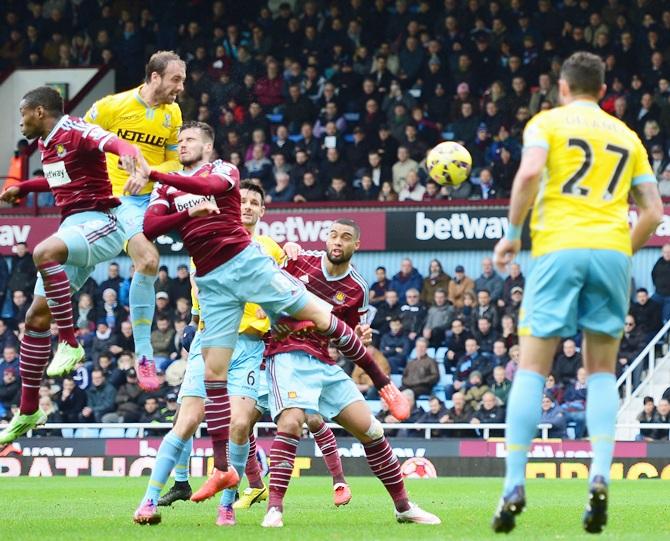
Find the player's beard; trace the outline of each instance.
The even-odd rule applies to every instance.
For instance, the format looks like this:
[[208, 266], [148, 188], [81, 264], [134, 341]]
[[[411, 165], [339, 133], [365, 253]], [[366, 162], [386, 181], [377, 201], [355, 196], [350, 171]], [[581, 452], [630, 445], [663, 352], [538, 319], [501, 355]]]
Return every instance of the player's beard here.
[[340, 256], [336, 257], [332, 255], [331, 250], [327, 250], [326, 254], [328, 259], [332, 264], [336, 265], [340, 265], [349, 262], [353, 254], [348, 254], [343, 250]]
[[181, 159], [180, 160], [181, 164], [185, 167], [189, 167], [199, 162], [203, 159], [203, 153], [202, 151], [198, 154], [196, 154], [193, 158]]

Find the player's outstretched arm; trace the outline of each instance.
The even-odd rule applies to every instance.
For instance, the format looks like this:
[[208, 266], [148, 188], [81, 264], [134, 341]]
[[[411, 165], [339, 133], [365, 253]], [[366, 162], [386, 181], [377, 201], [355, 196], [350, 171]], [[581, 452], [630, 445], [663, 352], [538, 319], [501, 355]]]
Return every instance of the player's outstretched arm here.
[[22, 181], [17, 185], [12, 186], [0, 193], [0, 201], [9, 203], [13, 203], [17, 200], [26, 195], [33, 192], [47, 192], [51, 190], [47, 180], [42, 177], [37, 177], [32, 179]]
[[633, 187], [631, 192], [639, 209], [639, 217], [637, 222], [631, 232], [632, 251], [635, 253], [644, 246], [663, 219], [664, 213], [663, 205], [656, 182], [644, 182]]
[[209, 201], [205, 201], [196, 206], [183, 211], [173, 213], [169, 213], [167, 207], [159, 204], [150, 206], [145, 214], [143, 228], [145, 236], [149, 239], [153, 240], [169, 231], [178, 229], [187, 222], [189, 218], [194, 218], [207, 216], [213, 214], [219, 214], [220, 212], [216, 204]]
[[523, 225], [535, 199], [538, 190], [539, 182], [547, 160], [547, 150], [541, 146], [525, 148], [519, 168], [514, 178], [508, 217], [509, 226], [505, 237], [498, 242], [494, 251], [494, 264], [503, 272], [507, 266], [514, 258], [521, 248], [521, 234]]
[[231, 188], [239, 183], [239, 171], [232, 165], [226, 173], [218, 172], [205, 176], [185, 176], [174, 174], [162, 173], [153, 169], [150, 174], [150, 179], [175, 188], [182, 191], [196, 195], [211, 196], [220, 196], [231, 190]]

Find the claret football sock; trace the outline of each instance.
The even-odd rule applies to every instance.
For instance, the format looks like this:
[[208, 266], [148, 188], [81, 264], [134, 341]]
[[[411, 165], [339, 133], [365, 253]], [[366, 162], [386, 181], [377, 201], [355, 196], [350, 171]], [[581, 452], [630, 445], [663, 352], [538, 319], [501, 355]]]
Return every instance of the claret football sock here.
[[256, 438], [252, 433], [249, 437], [249, 450], [245, 469], [245, 473], [250, 487], [259, 489], [263, 487], [262, 476], [262, 468], [257, 457]]
[[51, 334], [49, 329], [42, 331], [26, 325], [25, 333], [20, 346], [19, 370], [21, 379], [21, 391], [20, 414], [32, 414], [38, 409], [40, 384], [51, 353]]
[[270, 484], [268, 509], [274, 507], [283, 512], [283, 500], [288, 487], [293, 469], [299, 438], [287, 433], [281, 432], [277, 432], [271, 448], [270, 461]]
[[331, 429], [323, 422], [318, 430], [312, 434], [323, 456], [324, 460], [333, 479], [333, 484], [340, 483], [346, 483], [343, 471], [342, 463], [339, 454], [336, 439]]
[[79, 346], [74, 333], [72, 304], [71, 297], [70, 282], [63, 266], [57, 262], [48, 262], [37, 266], [42, 277], [44, 285], [45, 293], [53, 319], [57, 323], [59, 335], [59, 341], [64, 342], [74, 348]]
[[228, 470], [228, 464], [227, 451], [229, 435], [231, 408], [229, 398], [227, 392], [227, 383], [224, 381], [205, 380], [205, 388], [208, 401], [205, 405], [205, 415], [207, 423], [207, 431], [212, 441], [214, 457], [214, 465], [219, 471], [224, 471]]
[[410, 510], [410, 505], [408, 497], [401, 474], [399, 462], [386, 438], [382, 437], [369, 443], [364, 444], [367, 461], [372, 471], [384, 485], [393, 500], [395, 507], [398, 512], [404, 512]]

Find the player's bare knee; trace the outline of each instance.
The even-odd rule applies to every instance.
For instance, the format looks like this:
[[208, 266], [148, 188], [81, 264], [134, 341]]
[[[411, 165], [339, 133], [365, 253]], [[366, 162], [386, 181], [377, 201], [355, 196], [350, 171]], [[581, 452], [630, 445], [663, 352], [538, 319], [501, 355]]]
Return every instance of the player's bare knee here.
[[306, 423], [311, 433], [313, 433], [319, 430], [323, 422], [323, 418], [319, 415], [313, 414], [306, 414]]
[[232, 440], [236, 442], [240, 441], [243, 442], [248, 439], [249, 429], [249, 423], [246, 419], [239, 416], [231, 417], [230, 432], [230, 436]]
[[25, 321], [26, 325], [37, 330], [48, 330], [51, 322], [51, 315], [46, 300], [42, 297], [36, 297], [27, 311]]
[[37, 266], [51, 261], [64, 262], [67, 258], [67, 248], [63, 242], [55, 238], [51, 237], [37, 244], [33, 253], [33, 260]]
[[278, 431], [289, 433], [298, 437], [302, 432], [302, 427], [305, 420], [305, 415], [302, 410], [295, 408], [290, 408], [282, 412], [277, 422]]
[[200, 423], [202, 422], [203, 412], [194, 409], [181, 410], [173, 429], [178, 436], [182, 438], [189, 438], [195, 433]]

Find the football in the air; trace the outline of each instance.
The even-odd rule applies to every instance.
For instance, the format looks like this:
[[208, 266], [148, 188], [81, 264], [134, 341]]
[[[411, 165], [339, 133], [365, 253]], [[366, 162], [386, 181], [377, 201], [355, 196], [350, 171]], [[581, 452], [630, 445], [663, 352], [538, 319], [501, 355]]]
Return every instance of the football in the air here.
[[472, 159], [468, 150], [460, 144], [452, 141], [448, 141], [438, 144], [429, 151], [426, 161], [426, 167], [430, 177], [440, 185], [457, 186], [464, 182], [468, 177], [470, 173], [472, 165]]
[[433, 464], [428, 459], [421, 457], [413, 457], [406, 460], [401, 466], [401, 473], [403, 478], [416, 479], [433, 479], [437, 478], [437, 472]]

